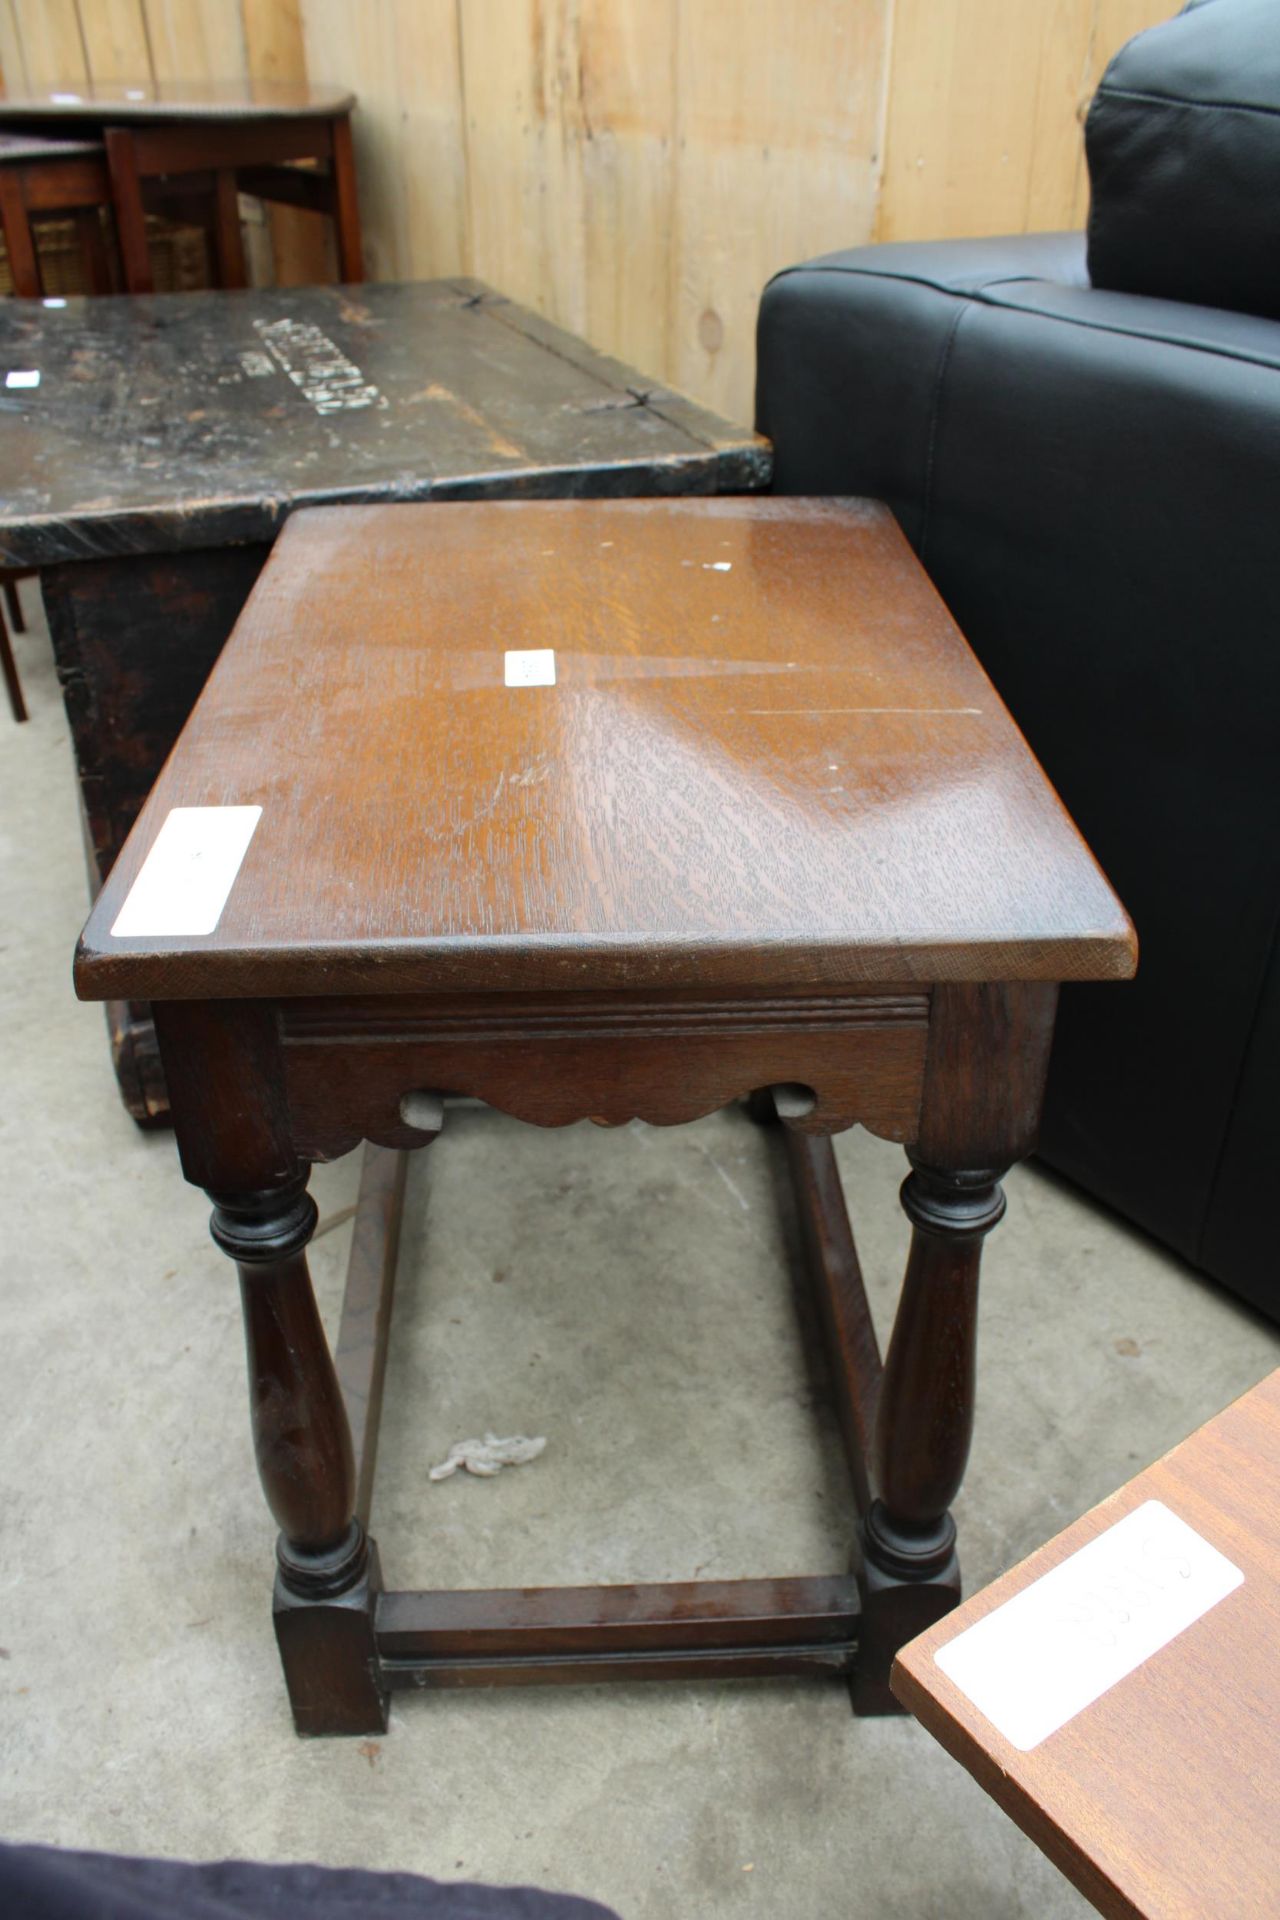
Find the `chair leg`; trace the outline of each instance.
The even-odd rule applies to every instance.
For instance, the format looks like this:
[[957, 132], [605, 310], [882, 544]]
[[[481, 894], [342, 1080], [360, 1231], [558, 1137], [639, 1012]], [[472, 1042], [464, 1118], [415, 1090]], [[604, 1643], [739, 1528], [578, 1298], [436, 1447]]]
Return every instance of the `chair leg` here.
[[33, 239], [21, 182], [14, 170], [0, 168], [0, 224], [3, 230], [14, 294], [19, 297], [33, 298], [41, 296], [42, 286], [37, 253]]
[[132, 294], [154, 293], [154, 279], [150, 259], [140, 181], [133, 135], [127, 128], [108, 128], [104, 136], [112, 190], [113, 210], [125, 281], [125, 290]]
[[14, 632], [26, 633], [25, 620], [17, 588], [17, 575], [4, 575], [3, 580], [3, 588], [11, 626]]
[[215, 245], [219, 287], [226, 289], [244, 289], [248, 284], [236, 175], [232, 168], [219, 168], [215, 178]]
[[22, 691], [8, 631], [4, 618], [0, 614], [0, 668], [3, 674], [14, 721], [23, 722], [29, 718]]
[[364, 278], [361, 230], [356, 178], [349, 116], [342, 116], [333, 122], [331, 173], [333, 209], [338, 255], [339, 280], [344, 283], [362, 283]]
[[112, 291], [110, 272], [98, 207], [88, 207], [76, 210], [74, 217], [88, 291], [94, 295], [106, 295]]

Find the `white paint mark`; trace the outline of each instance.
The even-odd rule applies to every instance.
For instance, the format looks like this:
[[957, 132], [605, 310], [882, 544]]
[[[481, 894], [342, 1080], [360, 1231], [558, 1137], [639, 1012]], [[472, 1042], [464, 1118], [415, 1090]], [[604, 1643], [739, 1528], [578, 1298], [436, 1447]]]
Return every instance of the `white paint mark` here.
[[146, 94], [144, 90], [140, 89], [126, 89], [125, 94], [125, 98], [132, 101], [141, 101], [146, 98]]
[[547, 686], [556, 684], [555, 649], [527, 649], [504, 651], [504, 684], [509, 687]]
[[58, 105], [67, 105], [82, 104], [82, 97], [77, 93], [59, 93], [55, 92], [50, 95], [51, 104]]
[[27, 370], [11, 370], [6, 373], [5, 384], [7, 389], [34, 389], [39, 387], [41, 380], [41, 373], [37, 370], [25, 369]]
[[111, 929], [112, 938], [213, 934], [264, 809], [260, 806], [173, 807], [160, 828]]
[[710, 1163], [723, 1183], [744, 1212], [750, 1212], [750, 1203], [740, 1189], [713, 1154], [698, 1141], [692, 1142]]
[[54, 309], [58, 309], [65, 308], [67, 304], [66, 298], [61, 296], [50, 296], [43, 299], [42, 304], [45, 308]]
[[727, 561], [714, 561], [716, 562], [702, 563], [703, 570], [712, 570], [722, 572], [728, 572], [732, 570], [732, 563]]
[[1149, 1500], [935, 1653], [936, 1664], [1020, 1752], [1034, 1748], [1156, 1654], [1245, 1581], [1242, 1572], [1161, 1502]]
[[256, 319], [253, 325], [264, 345], [319, 414], [388, 406], [388, 401], [331, 339], [316, 326], [286, 317], [272, 321]]

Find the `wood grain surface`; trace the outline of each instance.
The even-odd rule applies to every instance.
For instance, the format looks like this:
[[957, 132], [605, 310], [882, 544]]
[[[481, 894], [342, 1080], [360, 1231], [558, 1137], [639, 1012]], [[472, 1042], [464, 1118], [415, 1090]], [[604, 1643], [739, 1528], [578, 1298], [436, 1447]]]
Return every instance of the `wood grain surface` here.
[[199, 118], [257, 120], [346, 113], [356, 104], [350, 91], [258, 78], [195, 81], [153, 77], [143, 72], [113, 79], [71, 77], [27, 92], [13, 86], [0, 95], [0, 125], [101, 125], [105, 123], [156, 124]]
[[[170, 552], [270, 540], [292, 507], [309, 502], [435, 499], [470, 495], [729, 491], [763, 486], [770, 472], [769, 444], [573, 337], [476, 280], [392, 286], [282, 288], [78, 301], [53, 312], [34, 302], [0, 302], [0, 364], [41, 371], [38, 390], [8, 392], [0, 403], [0, 566], [37, 567], [121, 554]], [[182, 647], [184, 626], [174, 625], [171, 644]]]
[[[1280, 1712], [1280, 1370], [1134, 1480], [902, 1651], [894, 1668], [894, 1692], [1104, 1915], [1123, 1920], [1259, 1920], [1280, 1912], [1280, 1753], [1275, 1732]], [[1138, 1668], [1028, 1753], [1009, 1744], [934, 1662], [936, 1651], [1151, 1498], [1161, 1501], [1243, 1572], [1244, 1583]]]
[[[78, 960], [77, 987], [85, 997], [248, 997], [590, 987], [703, 988], [1126, 977], [1135, 965], [1132, 928], [885, 507], [868, 502], [720, 499], [335, 509], [291, 519], [92, 915]], [[216, 931], [208, 936], [115, 939], [110, 930], [153, 838], [172, 807], [235, 805], [265, 809]], [[553, 649], [555, 686], [504, 685], [506, 650]]]

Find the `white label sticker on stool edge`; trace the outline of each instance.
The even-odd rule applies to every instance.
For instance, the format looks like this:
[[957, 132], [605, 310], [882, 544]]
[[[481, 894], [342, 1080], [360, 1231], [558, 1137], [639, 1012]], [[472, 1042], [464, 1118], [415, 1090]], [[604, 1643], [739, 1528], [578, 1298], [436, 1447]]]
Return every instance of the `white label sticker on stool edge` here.
[[113, 938], [211, 934], [216, 928], [261, 815], [261, 806], [174, 807], [163, 822], [111, 929]]
[[509, 687], [556, 685], [555, 649], [532, 649], [527, 650], [509, 650], [504, 653], [504, 684]]
[[934, 1653], [937, 1665], [1015, 1748], [1028, 1752], [1137, 1669], [1244, 1582], [1244, 1574], [1160, 1501], [1151, 1499]]

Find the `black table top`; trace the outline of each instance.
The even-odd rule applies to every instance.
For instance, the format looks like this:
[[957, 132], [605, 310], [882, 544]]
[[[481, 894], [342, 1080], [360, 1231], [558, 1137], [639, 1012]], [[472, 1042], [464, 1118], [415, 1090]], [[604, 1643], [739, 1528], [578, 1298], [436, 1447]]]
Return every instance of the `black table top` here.
[[[769, 444], [644, 377], [474, 280], [317, 287], [69, 300], [59, 308], [33, 300], [0, 302], [0, 565], [33, 567], [123, 553], [151, 553], [269, 539], [292, 507], [306, 503], [527, 495], [547, 497], [585, 491], [625, 494], [747, 491], [767, 485], [771, 462]], [[39, 384], [4, 384], [12, 372], [40, 373]]]

